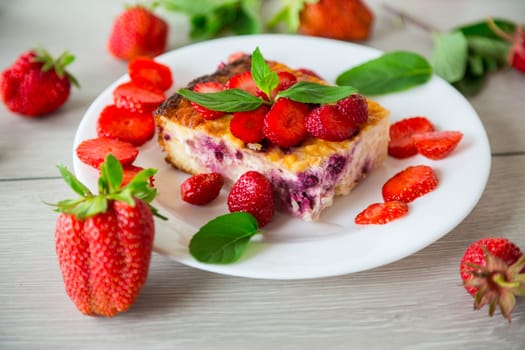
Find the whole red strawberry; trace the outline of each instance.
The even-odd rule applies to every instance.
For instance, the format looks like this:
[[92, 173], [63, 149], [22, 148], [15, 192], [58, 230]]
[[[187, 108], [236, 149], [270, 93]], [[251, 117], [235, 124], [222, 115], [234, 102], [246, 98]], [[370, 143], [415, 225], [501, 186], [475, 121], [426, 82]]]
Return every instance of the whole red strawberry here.
[[156, 193], [154, 189], [148, 185], [149, 178], [156, 173], [155, 169], [142, 170], [126, 187], [122, 188], [122, 168], [117, 159], [109, 155], [101, 168], [101, 177], [99, 181], [99, 194], [94, 195], [63, 166], [58, 166], [61, 174], [74, 191], [80, 195], [80, 199], [60, 201], [57, 205], [57, 211], [61, 212], [57, 222], [55, 232], [56, 250], [66, 292], [81, 312], [88, 315], [112, 316], [129, 308], [134, 302], [147, 278], [154, 237], [154, 221], [152, 211], [148, 203], [153, 199]]
[[128, 61], [138, 56], [144, 56], [153, 57], [165, 52], [167, 44], [168, 30], [168, 24], [161, 18], [157, 16], [150, 10], [139, 5], [128, 8], [117, 17], [111, 30], [108, 43], [108, 49], [111, 54], [118, 58]]
[[255, 171], [248, 171], [241, 176], [234, 184], [228, 196], [227, 203], [230, 212], [247, 212], [253, 215], [257, 219], [260, 228], [266, 225], [272, 220], [274, 213], [274, 196], [272, 186], [268, 179], [260, 173]]
[[29, 117], [37, 117], [45, 115], [55, 111], [67, 101], [70, 95], [71, 84], [79, 86], [74, 77], [65, 70], [65, 67], [74, 61], [74, 56], [67, 52], [62, 53], [56, 60], [45, 49], [34, 49], [21, 55], [14, 63], [14, 64], [2, 72], [0, 79], [0, 93], [3, 101], [10, 110], [21, 115]]
[[474, 309], [481, 309], [484, 305], [489, 304], [489, 316], [493, 315], [498, 304], [504, 317], [510, 321], [512, 311], [515, 305], [515, 296], [525, 295], [525, 276], [523, 272], [525, 268], [525, 257], [517, 245], [505, 238], [491, 238], [481, 239], [471, 244], [466, 250], [460, 262], [460, 270], [461, 278], [468, 293], [475, 297]]

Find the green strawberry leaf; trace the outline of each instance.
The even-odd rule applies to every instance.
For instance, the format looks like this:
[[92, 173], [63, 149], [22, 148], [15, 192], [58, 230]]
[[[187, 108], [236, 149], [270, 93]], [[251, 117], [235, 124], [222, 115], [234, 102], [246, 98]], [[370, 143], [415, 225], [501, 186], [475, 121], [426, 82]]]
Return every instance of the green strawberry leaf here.
[[255, 109], [265, 102], [263, 99], [252, 95], [245, 91], [240, 89], [230, 89], [218, 92], [210, 93], [198, 93], [188, 89], [181, 89], [177, 92], [184, 97], [192, 101], [209, 109], [224, 112], [233, 112], [250, 111]]
[[[474, 36], [483, 37], [491, 39], [495, 39], [499, 41], [506, 41], [496, 34], [489, 24], [490, 21], [484, 20], [473, 23], [470, 23], [456, 28], [452, 31], [460, 31], [466, 36]], [[507, 33], [514, 33], [516, 29], [516, 25], [509, 21], [501, 19], [495, 19], [494, 22], [496, 26], [502, 30]]]
[[57, 166], [61, 175], [66, 182], [73, 190], [73, 191], [81, 196], [85, 197], [90, 196], [92, 195], [91, 191], [82, 183], [63, 165], [59, 163]]
[[199, 231], [192, 237], [189, 247], [190, 254], [198, 261], [207, 263], [222, 264], [232, 263], [239, 260], [242, 255], [245, 251], [250, 240], [255, 234], [260, 233], [257, 221], [251, 214], [243, 212], [234, 212], [217, 217], [201, 227]]
[[408, 89], [427, 82], [432, 77], [432, 68], [425, 58], [415, 53], [403, 51], [388, 52], [381, 56], [354, 67], [342, 73], [337, 77], [336, 82], [339, 85], [350, 85], [357, 89], [361, 94], [368, 95], [378, 95], [401, 91]]
[[288, 98], [297, 102], [320, 104], [326, 104], [335, 102], [357, 92], [355, 88], [351, 86], [337, 86], [325, 85], [309, 82], [298, 82], [289, 88], [278, 93], [278, 97], [283, 97]]

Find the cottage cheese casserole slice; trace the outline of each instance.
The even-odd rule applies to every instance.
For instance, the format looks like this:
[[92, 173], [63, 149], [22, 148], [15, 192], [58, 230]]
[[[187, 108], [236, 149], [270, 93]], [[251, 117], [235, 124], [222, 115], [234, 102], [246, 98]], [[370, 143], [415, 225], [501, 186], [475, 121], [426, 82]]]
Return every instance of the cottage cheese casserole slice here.
[[[388, 111], [376, 102], [368, 99], [368, 120], [351, 138], [338, 142], [328, 141], [310, 136], [306, 137], [299, 145], [284, 149], [269, 143], [247, 144], [231, 134], [229, 125], [232, 115], [228, 114], [218, 119], [206, 120], [193, 108], [189, 100], [176, 93], [170, 97], [156, 110], [155, 114], [158, 131], [158, 142], [166, 155], [166, 161], [178, 169], [191, 174], [210, 172], [220, 172], [231, 185], [244, 173], [250, 170], [255, 170], [265, 175], [273, 185], [278, 208], [307, 221], [317, 220], [324, 209], [332, 205], [336, 196], [348, 194], [365, 176], [383, 163], [387, 156], [388, 132], [389, 124]], [[212, 74], [200, 77], [189, 83], [188, 90], [203, 81], [217, 81], [224, 84], [232, 76], [250, 70], [251, 64], [250, 56], [246, 55], [225, 65]], [[314, 76], [291, 68], [279, 62], [266, 61], [272, 71], [285, 71], [294, 74], [298, 81], [307, 81], [329, 84]]]

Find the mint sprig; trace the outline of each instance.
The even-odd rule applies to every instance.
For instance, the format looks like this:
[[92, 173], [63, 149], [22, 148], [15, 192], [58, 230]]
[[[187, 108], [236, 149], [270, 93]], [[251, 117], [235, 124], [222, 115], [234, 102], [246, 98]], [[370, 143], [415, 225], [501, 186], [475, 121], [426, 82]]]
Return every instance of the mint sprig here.
[[197, 260], [201, 262], [217, 264], [225, 264], [232, 263], [239, 260], [246, 250], [248, 243], [253, 236], [261, 232], [259, 229], [257, 220], [251, 214], [243, 212], [232, 212], [213, 219], [203, 226], [200, 229], [192, 238], [189, 245], [190, 254]]
[[182, 89], [178, 91], [178, 93], [189, 100], [212, 110], [226, 112], [238, 112], [254, 110], [255, 109], [265, 102], [262, 98], [254, 96], [243, 90], [239, 89], [229, 89], [222, 91], [210, 93], [198, 93], [188, 89]]
[[271, 91], [277, 87], [279, 83], [279, 78], [276, 72], [271, 71], [270, 67], [269, 67], [261, 53], [258, 46], [252, 54], [252, 59], [251, 70], [252, 78], [259, 89], [267, 95], [265, 96], [271, 96]]

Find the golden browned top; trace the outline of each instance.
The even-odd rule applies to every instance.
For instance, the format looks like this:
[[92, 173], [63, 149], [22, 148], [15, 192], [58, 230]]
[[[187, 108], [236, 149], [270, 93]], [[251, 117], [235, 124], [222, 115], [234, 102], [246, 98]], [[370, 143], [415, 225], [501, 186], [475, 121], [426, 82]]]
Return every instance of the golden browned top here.
[[[353, 138], [340, 142], [332, 142], [308, 136], [299, 146], [284, 150], [275, 146], [270, 146], [260, 152], [272, 162], [277, 162], [287, 169], [296, 171], [319, 164], [326, 156], [338, 151], [346, 149], [369, 128], [373, 127], [388, 116], [389, 112], [376, 102], [368, 99], [369, 120]], [[205, 133], [212, 137], [226, 138], [238, 148], [251, 152], [243, 142], [232, 135], [229, 129], [230, 114], [214, 120], [205, 120], [200, 115], [191, 105], [190, 101], [175, 93], [159, 107], [155, 113], [158, 123], [161, 124], [159, 118], [167, 119], [171, 122]], [[198, 78], [188, 84], [189, 90], [199, 82], [204, 81], [217, 81], [224, 83], [233, 75], [250, 70], [251, 60], [249, 56], [244, 57], [227, 65], [213, 74]], [[316, 82], [325, 84], [329, 83], [295, 70], [281, 63], [268, 61], [270, 68], [275, 71], [288, 71], [297, 76], [299, 80]], [[159, 139], [160, 143], [164, 141]]]

